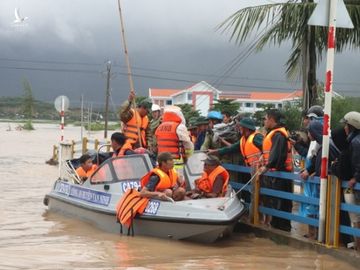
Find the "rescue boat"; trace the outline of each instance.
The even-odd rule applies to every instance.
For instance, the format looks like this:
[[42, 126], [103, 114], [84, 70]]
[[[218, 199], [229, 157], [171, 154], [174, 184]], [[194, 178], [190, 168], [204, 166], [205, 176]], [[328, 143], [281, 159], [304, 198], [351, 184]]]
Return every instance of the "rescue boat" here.
[[[78, 184], [67, 177], [62, 177], [55, 181], [52, 190], [44, 197], [44, 204], [48, 206], [48, 210], [77, 218], [90, 223], [106, 231], [119, 234], [121, 233], [135, 235], [140, 235], [208, 243], [219, 239], [230, 234], [244, 211], [244, 206], [239, 200], [230, 186], [225, 197], [221, 198], [212, 198], [192, 200], [187, 200], [175, 202], [150, 199], [145, 209], [141, 215], [136, 215], [130, 228], [123, 227], [116, 219], [116, 206], [124, 193], [131, 188], [140, 189], [140, 178], [153, 168], [149, 155], [131, 155], [118, 158], [111, 158], [104, 161], [89, 179], [82, 184]], [[189, 189], [194, 187], [194, 180], [201, 176], [205, 154], [198, 152], [190, 157], [184, 170], [184, 176]]]

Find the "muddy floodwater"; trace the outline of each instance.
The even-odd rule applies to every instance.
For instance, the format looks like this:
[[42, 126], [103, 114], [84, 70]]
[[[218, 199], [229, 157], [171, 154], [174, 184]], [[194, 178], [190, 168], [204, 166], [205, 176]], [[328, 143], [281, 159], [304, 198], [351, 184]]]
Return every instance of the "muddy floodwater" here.
[[[258, 238], [251, 234], [236, 233], [231, 238], [212, 245], [204, 245], [172, 240], [166, 240], [140, 236], [130, 237], [106, 233], [84, 222], [48, 212], [43, 204], [44, 195], [49, 191], [58, 174], [58, 167], [45, 164], [52, 154], [52, 147], [60, 137], [59, 126], [50, 124], [35, 124], [35, 131], [15, 131], [16, 124], [10, 124], [11, 131], [7, 131], [9, 123], [0, 123], [0, 181], [1, 186], [0, 207], [0, 269], [342, 269], [355, 269], [346, 263], [326, 255], [322, 255], [310, 250], [302, 250], [276, 244], [270, 240]], [[65, 139], [80, 140], [80, 127], [65, 127]], [[89, 134], [93, 138], [101, 138], [102, 132]]]

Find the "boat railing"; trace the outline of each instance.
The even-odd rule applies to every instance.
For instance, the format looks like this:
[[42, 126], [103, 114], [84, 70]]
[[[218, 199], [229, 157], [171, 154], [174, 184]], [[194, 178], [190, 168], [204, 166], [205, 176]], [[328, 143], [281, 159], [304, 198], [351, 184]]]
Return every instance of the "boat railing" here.
[[[250, 214], [250, 222], [255, 225], [260, 225], [259, 213], [266, 215], [274, 216], [290, 220], [302, 224], [310, 225], [316, 227], [320, 226], [318, 217], [309, 217], [300, 213], [296, 210], [291, 212], [287, 212], [265, 207], [260, 204], [260, 196], [269, 196], [277, 198], [289, 200], [294, 202], [294, 206], [298, 206], [300, 203], [311, 204], [319, 207], [319, 198], [306, 196], [302, 192], [301, 187], [304, 182], [298, 173], [280, 172], [268, 172], [263, 175], [279, 178], [286, 181], [290, 181], [297, 186], [294, 192], [288, 192], [261, 187], [260, 182], [261, 176], [257, 176], [251, 184], [243, 189], [251, 193], [251, 203], [247, 203]], [[360, 237], [360, 229], [352, 226], [347, 226], [340, 222], [340, 211], [350, 212], [350, 218], [352, 213], [360, 214], [360, 205], [345, 203], [343, 199], [343, 191], [347, 189], [348, 185], [347, 181], [342, 181], [334, 176], [329, 176], [327, 185], [326, 208], [325, 243], [327, 247], [339, 247], [340, 233], [354, 236], [355, 237]], [[251, 169], [243, 166], [231, 164], [223, 164], [224, 167], [230, 171], [246, 174], [251, 174]], [[231, 184], [235, 191], [243, 187], [245, 183], [240, 183], [231, 178]], [[320, 183], [319, 177], [309, 177], [306, 181], [319, 187]], [[360, 192], [360, 185], [358, 182], [352, 189]], [[298, 209], [298, 207], [293, 207], [293, 209]]]

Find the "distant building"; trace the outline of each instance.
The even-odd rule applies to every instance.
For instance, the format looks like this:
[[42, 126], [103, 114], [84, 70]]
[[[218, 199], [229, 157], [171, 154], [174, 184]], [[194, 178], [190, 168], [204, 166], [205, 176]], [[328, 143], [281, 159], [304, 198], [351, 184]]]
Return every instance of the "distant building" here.
[[234, 99], [240, 103], [240, 111], [245, 112], [253, 113], [262, 109], [264, 105], [271, 105], [275, 108], [281, 109], [287, 103], [296, 103], [302, 100], [302, 90], [297, 90], [292, 92], [245, 92], [225, 91], [220, 94], [220, 99]]
[[240, 103], [240, 111], [245, 112], [253, 113], [261, 109], [262, 105], [272, 104], [276, 108], [282, 108], [286, 102], [299, 102], [302, 98], [302, 91], [298, 90], [290, 92], [275, 92], [271, 91], [265, 92], [253, 92], [231, 91], [220, 91], [204, 81], [202, 81], [186, 89], [163, 89], [149, 88], [149, 97], [153, 103], [157, 104], [161, 107], [168, 105], [185, 104], [192, 104], [195, 109], [200, 111], [201, 115], [206, 116], [213, 104], [220, 99], [233, 99]]

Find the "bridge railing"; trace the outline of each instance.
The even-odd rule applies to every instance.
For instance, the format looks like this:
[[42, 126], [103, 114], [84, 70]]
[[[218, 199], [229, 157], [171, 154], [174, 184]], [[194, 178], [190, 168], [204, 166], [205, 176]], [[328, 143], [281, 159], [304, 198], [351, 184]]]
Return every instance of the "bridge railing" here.
[[[251, 193], [251, 203], [248, 204], [250, 211], [250, 219], [253, 224], [259, 225], [259, 213], [267, 215], [279, 217], [303, 224], [310, 225], [315, 227], [319, 227], [319, 219], [314, 217], [308, 217], [294, 211], [288, 212], [278, 210], [260, 205], [260, 196], [271, 196], [277, 198], [289, 200], [293, 202], [311, 204], [319, 207], [319, 198], [306, 196], [302, 192], [298, 193], [293, 193], [261, 187], [260, 182], [261, 176], [257, 176], [250, 185], [243, 189]], [[360, 214], [360, 206], [343, 202], [341, 200], [343, 189], [347, 188], [348, 182], [339, 180], [331, 175], [328, 180], [327, 192], [325, 240], [325, 244], [329, 247], [338, 247], [339, 243], [340, 233], [351, 235], [355, 237], [360, 237], [360, 229], [342, 224], [340, 224], [340, 210]], [[295, 185], [301, 185], [304, 181], [299, 174], [284, 172], [268, 172], [263, 175], [279, 178], [284, 181], [290, 181]], [[230, 171], [251, 174], [251, 169], [243, 166], [231, 164], [223, 164], [224, 167]], [[243, 187], [245, 183], [240, 183], [231, 178], [231, 184], [234, 189], [238, 190]], [[309, 177], [306, 181], [319, 187], [320, 183], [319, 177]], [[360, 185], [358, 182], [353, 189], [360, 192]]]

